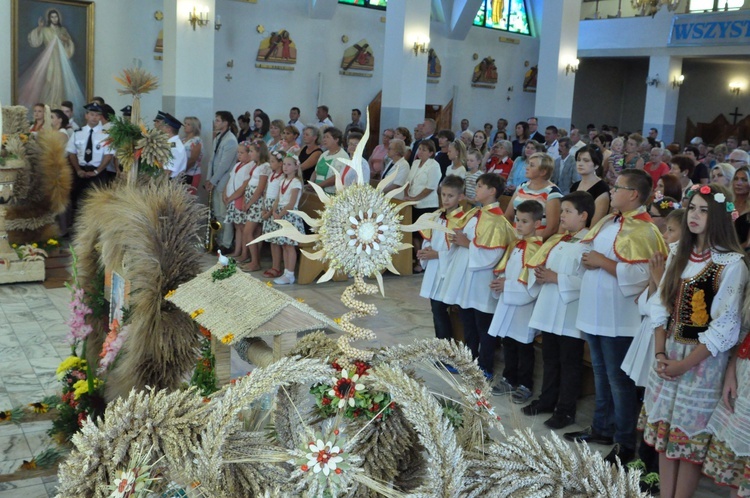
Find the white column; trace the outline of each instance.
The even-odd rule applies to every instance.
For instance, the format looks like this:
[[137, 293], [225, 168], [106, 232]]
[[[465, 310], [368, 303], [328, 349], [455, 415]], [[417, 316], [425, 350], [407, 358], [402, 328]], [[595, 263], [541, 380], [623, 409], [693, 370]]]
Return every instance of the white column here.
[[554, 125], [558, 127], [569, 128], [572, 112], [575, 72], [566, 72], [566, 66], [573, 63], [577, 59], [578, 39], [581, 5], [581, 0], [556, 0], [543, 2], [541, 26], [539, 26], [540, 48], [538, 66], [538, 79], [535, 106], [535, 114], [538, 118], [540, 134], [546, 126]]
[[430, 0], [407, 0], [409, 1], [389, 2], [387, 13], [383, 63], [383, 86], [380, 129], [402, 125], [411, 128], [415, 124], [424, 120], [424, 108], [426, 101], [427, 67], [427, 53], [414, 54], [413, 48], [415, 40], [429, 40], [431, 4]]
[[658, 78], [659, 85], [648, 85], [644, 113], [643, 133], [645, 137], [650, 128], [657, 128], [659, 140], [663, 141], [666, 145], [674, 141], [675, 125], [679, 95], [679, 87], [674, 88], [672, 82], [681, 75], [682, 67], [682, 57], [650, 56], [648, 79]]

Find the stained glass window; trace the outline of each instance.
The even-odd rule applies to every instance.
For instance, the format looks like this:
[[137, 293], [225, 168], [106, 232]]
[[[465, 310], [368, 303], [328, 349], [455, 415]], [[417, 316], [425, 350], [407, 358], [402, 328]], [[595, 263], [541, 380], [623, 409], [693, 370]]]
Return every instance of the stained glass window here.
[[530, 25], [528, 19], [527, 8], [524, 0], [483, 0], [479, 10], [476, 15], [473, 24], [477, 26], [486, 27], [492, 29], [502, 30], [525, 35], [531, 35]]
[[385, 10], [387, 5], [387, 0], [339, 0], [339, 3], [343, 4], [354, 5], [381, 10]]
[[689, 12], [723, 11], [726, 7], [726, 10], [736, 10], [742, 7], [745, 1], [746, 0], [690, 0], [689, 5]]

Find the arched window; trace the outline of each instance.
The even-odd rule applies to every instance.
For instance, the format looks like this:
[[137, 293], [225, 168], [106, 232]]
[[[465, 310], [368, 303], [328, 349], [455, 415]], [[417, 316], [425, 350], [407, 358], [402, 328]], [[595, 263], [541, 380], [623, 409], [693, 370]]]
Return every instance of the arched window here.
[[339, 0], [338, 4], [339, 3], [344, 4], [353, 5], [382, 10], [385, 10], [387, 5], [387, 0]]
[[473, 24], [477, 26], [500, 30], [527, 35], [531, 35], [530, 27], [525, 0], [483, 0], [479, 10], [476, 15]]

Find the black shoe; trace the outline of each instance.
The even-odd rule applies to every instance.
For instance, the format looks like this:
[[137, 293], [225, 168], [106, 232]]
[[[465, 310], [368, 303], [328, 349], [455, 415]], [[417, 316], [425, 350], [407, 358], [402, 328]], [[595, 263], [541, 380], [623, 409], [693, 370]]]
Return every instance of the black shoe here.
[[522, 408], [521, 410], [524, 415], [531, 416], [544, 413], [553, 413], [554, 409], [553, 408], [544, 406], [539, 403], [539, 400], [534, 400], [528, 405]]
[[646, 493], [650, 496], [658, 495], [660, 492], [660, 484], [659, 473], [653, 472], [640, 477], [639, 485], [641, 492]]
[[620, 465], [624, 466], [632, 460], [635, 456], [635, 450], [633, 449], [622, 446], [618, 443], [615, 443], [614, 446], [607, 456], [604, 458], [605, 462], [615, 465], [619, 458]]
[[592, 428], [590, 427], [581, 431], [566, 433], [563, 435], [566, 440], [577, 442], [583, 442], [600, 444], [605, 445], [611, 445], [613, 442], [612, 438], [600, 434], [594, 433]]
[[552, 417], [545, 421], [544, 425], [552, 429], [561, 429], [575, 423], [575, 416], [573, 415], [559, 413], [555, 412]]

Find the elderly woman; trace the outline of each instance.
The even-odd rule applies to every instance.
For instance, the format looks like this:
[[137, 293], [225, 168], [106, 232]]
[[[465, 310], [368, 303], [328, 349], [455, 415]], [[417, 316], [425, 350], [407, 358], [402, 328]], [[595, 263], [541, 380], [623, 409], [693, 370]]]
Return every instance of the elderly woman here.
[[711, 170], [710, 175], [711, 183], [715, 183], [731, 189], [732, 182], [735, 172], [734, 167], [730, 164], [724, 162], [715, 164]]
[[515, 220], [515, 208], [522, 202], [528, 200], [534, 200], [544, 205], [544, 215], [541, 226], [537, 231], [537, 235], [541, 236], [545, 240], [558, 232], [562, 193], [559, 188], [550, 181], [554, 168], [554, 160], [549, 154], [542, 152], [535, 152], [527, 159], [525, 176], [528, 180], [516, 188], [507, 208], [505, 215], [512, 224]]
[[[188, 155], [187, 164], [185, 175], [185, 181], [195, 189], [200, 185], [201, 175], [201, 166], [203, 155], [201, 133], [201, 122], [196, 116], [188, 116], [183, 119], [183, 126], [184, 136], [182, 142]], [[198, 192], [193, 189], [193, 193]]]
[[[381, 173], [383, 182], [389, 176], [395, 173], [395, 177], [387, 183], [384, 184], [383, 192], [387, 192], [401, 187], [406, 184], [410, 171], [410, 166], [404, 155], [410, 150], [406, 145], [403, 140], [393, 138], [389, 143], [387, 154], [390, 161], [386, 165], [384, 170]], [[395, 199], [403, 200], [404, 194], [403, 192], [396, 195]]]
[[283, 141], [282, 133], [285, 127], [285, 123], [281, 119], [276, 119], [271, 122], [270, 126], [269, 131], [270, 138], [266, 140], [266, 145], [268, 146], [269, 152], [273, 152], [277, 150], [282, 147]]
[[650, 152], [649, 157], [649, 161], [644, 166], [644, 170], [652, 177], [653, 185], [655, 186], [661, 176], [669, 173], [670, 169], [669, 165], [663, 162], [663, 149], [659, 147], [653, 147]]
[[389, 156], [388, 155], [390, 141], [394, 139], [395, 133], [393, 129], [387, 128], [382, 135], [382, 143], [376, 146], [369, 158], [368, 161], [371, 171], [371, 175], [374, 177], [380, 177], [383, 170], [384, 164]]
[[467, 148], [467, 150], [471, 147], [471, 143], [473, 139], [473, 135], [470, 131], [466, 130], [461, 133], [459, 138], [462, 140]]
[[674, 155], [670, 162], [670, 173], [676, 176], [680, 179], [681, 187], [683, 192], [694, 184], [691, 180], [694, 167], [694, 162], [688, 157], [684, 155]]

